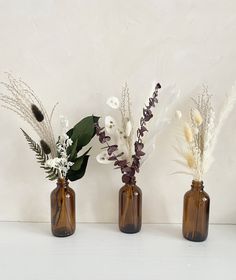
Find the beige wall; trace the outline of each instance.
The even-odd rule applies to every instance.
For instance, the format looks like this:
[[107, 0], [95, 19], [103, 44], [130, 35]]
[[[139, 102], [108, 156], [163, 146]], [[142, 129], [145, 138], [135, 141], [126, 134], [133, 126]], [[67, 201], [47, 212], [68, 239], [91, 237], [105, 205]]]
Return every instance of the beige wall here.
[[[202, 83], [206, 83], [214, 96], [216, 107], [220, 106], [226, 92], [231, 86], [236, 78], [236, 4], [235, 0], [221, 1], [184, 1], [138, 0], [119, 1], [115, 0], [61, 1], [0, 0], [0, 78], [4, 79], [3, 71], [11, 71], [29, 83], [41, 98], [49, 111], [57, 100], [60, 104], [54, 117], [54, 123], [57, 131], [58, 115], [63, 114], [68, 117], [72, 125], [79, 119], [90, 113], [99, 114], [109, 111], [105, 104], [107, 98], [111, 95], [119, 95], [120, 89], [127, 80], [133, 99], [133, 110], [135, 115], [140, 115], [143, 104], [149, 94], [154, 81], [158, 81], [165, 87], [176, 83], [176, 89], [181, 89], [180, 108], [188, 106], [190, 95], [198, 92]], [[41, 221], [49, 221], [49, 195], [55, 184], [44, 179], [43, 171], [39, 169], [19, 129], [20, 125], [30, 132], [26, 124], [22, 123], [12, 113], [0, 110], [0, 128], [1, 134], [0, 157], [0, 220]], [[191, 184], [191, 178], [184, 176], [170, 176], [169, 174], [177, 170], [177, 166], [171, 161], [176, 158], [172, 148], [175, 136], [175, 129], [172, 123], [159, 137], [157, 143], [158, 148], [144, 167], [138, 178], [138, 185], [143, 189], [144, 197], [143, 214], [145, 222], [180, 222], [182, 217], [182, 197]], [[235, 110], [222, 131], [215, 154], [216, 161], [207, 175], [205, 181], [206, 189], [212, 198], [211, 211], [211, 223], [236, 223], [236, 185], [235, 181], [236, 159], [236, 137], [235, 128], [236, 117]], [[101, 166], [93, 159], [100, 148], [96, 141], [86, 177], [78, 182], [71, 184], [77, 192], [78, 220], [85, 222], [117, 222], [117, 201], [118, 191], [121, 184], [119, 171], [113, 171], [112, 166]]]

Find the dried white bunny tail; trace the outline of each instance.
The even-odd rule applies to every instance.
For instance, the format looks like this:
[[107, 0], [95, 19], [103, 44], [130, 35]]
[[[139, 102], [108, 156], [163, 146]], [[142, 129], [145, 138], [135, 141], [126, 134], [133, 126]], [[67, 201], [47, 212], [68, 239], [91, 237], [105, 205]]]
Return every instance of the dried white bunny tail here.
[[189, 123], [185, 122], [184, 127], [184, 132], [183, 130], [185, 139], [187, 142], [188, 143], [194, 142], [193, 141], [193, 135], [191, 127], [190, 127]]
[[201, 113], [195, 108], [193, 108], [191, 113], [192, 115], [193, 120], [197, 127], [198, 125], [198, 127], [203, 123], [203, 119]]
[[190, 151], [186, 153], [185, 156], [186, 161], [189, 168], [191, 169], [195, 168], [196, 165], [194, 156], [192, 152]]

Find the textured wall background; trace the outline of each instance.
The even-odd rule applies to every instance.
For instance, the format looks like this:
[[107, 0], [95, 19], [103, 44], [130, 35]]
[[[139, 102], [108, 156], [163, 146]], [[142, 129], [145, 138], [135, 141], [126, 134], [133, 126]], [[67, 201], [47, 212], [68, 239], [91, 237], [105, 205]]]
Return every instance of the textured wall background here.
[[[140, 115], [143, 104], [150, 93], [154, 81], [159, 81], [165, 87], [174, 84], [181, 90], [181, 98], [175, 108], [188, 106], [190, 95], [198, 93], [202, 83], [208, 84], [217, 109], [236, 78], [236, 4], [235, 0], [221, 1], [181, 1], [140, 0], [118, 1], [108, 0], [72, 1], [0, 0], [0, 78], [5, 80], [4, 71], [11, 71], [29, 83], [41, 98], [49, 111], [57, 100], [60, 104], [53, 120], [56, 128], [59, 114], [63, 114], [68, 117], [72, 125], [79, 119], [90, 113], [98, 114], [109, 111], [105, 104], [107, 97], [114, 95], [119, 96], [122, 85], [127, 81], [133, 98], [133, 110], [135, 115]], [[19, 126], [30, 129], [13, 114], [0, 109], [1, 144], [0, 149], [0, 220], [41, 221], [49, 221], [49, 195], [55, 184], [45, 180], [43, 171], [39, 168], [20, 131]], [[157, 142], [158, 148], [144, 167], [138, 179], [138, 185], [143, 189], [144, 197], [143, 214], [144, 222], [180, 222], [182, 218], [182, 199], [191, 182], [191, 178], [184, 176], [169, 176], [171, 172], [176, 171], [177, 167], [172, 161], [176, 157], [172, 148], [175, 136], [174, 123], [162, 132]], [[205, 181], [206, 190], [211, 195], [211, 223], [236, 223], [236, 186], [235, 181], [236, 159], [236, 138], [235, 129], [236, 115], [234, 110], [222, 131], [215, 154], [216, 161], [207, 175]], [[118, 190], [122, 185], [119, 172], [114, 172], [111, 166], [98, 165], [94, 158], [99, 149], [97, 142], [88, 169], [87, 176], [80, 181], [72, 184], [77, 193], [77, 216], [79, 221], [88, 222], [116, 222]]]

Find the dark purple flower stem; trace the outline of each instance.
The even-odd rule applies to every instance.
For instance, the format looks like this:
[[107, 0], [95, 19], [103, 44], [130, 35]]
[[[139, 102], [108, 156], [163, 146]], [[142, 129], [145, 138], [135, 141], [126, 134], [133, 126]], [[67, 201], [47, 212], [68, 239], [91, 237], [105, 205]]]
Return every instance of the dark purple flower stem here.
[[121, 160], [118, 158], [124, 154], [115, 155], [117, 154], [113, 153], [118, 150], [117, 145], [110, 145], [108, 142], [112, 139], [105, 134], [104, 128], [101, 128], [98, 123], [95, 124], [96, 134], [99, 138], [100, 143], [105, 144], [109, 156], [109, 160], [114, 161], [114, 166], [121, 169], [122, 174], [122, 181], [127, 184], [134, 185], [136, 182], [136, 178], [135, 176], [136, 172], [139, 173], [140, 167], [140, 159], [146, 154], [142, 151], [144, 146], [142, 139], [144, 136], [144, 132], [148, 131], [146, 127], [146, 123], [154, 116], [151, 109], [155, 107], [158, 102], [158, 91], [162, 86], [158, 83], [156, 86], [154, 91], [152, 95], [149, 99], [149, 104], [143, 108], [143, 115], [140, 120], [140, 126], [137, 130], [137, 139], [134, 144], [135, 148], [135, 154], [132, 156], [133, 160], [130, 166], [127, 160]]

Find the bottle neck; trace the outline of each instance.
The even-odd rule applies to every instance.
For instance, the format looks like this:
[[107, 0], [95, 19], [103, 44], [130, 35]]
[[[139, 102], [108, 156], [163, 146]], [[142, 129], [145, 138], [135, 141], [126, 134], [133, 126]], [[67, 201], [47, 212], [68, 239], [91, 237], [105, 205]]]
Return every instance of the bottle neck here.
[[204, 181], [197, 181], [193, 180], [192, 182], [191, 189], [195, 191], [202, 191], [204, 187], [203, 182]]
[[66, 178], [62, 177], [63, 178], [58, 178], [57, 183], [57, 187], [60, 187], [58, 188], [63, 187], [65, 188], [68, 187], [68, 180]]

